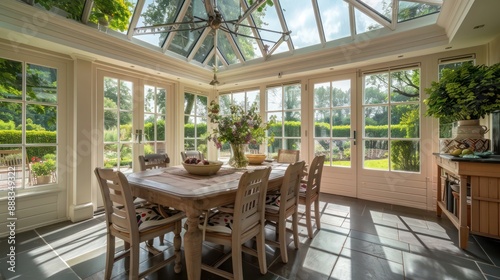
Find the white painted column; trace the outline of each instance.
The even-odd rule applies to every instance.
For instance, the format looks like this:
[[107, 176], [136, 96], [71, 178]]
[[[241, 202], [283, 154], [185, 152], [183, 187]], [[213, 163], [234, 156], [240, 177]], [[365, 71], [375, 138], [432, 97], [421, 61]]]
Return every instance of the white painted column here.
[[72, 160], [68, 163], [71, 175], [68, 181], [70, 181], [68, 203], [69, 201], [69, 215], [72, 222], [88, 219], [93, 217], [92, 191], [92, 182], [94, 177], [91, 152], [93, 146], [97, 145], [95, 137], [96, 133], [92, 133], [92, 125], [91, 116], [93, 100], [94, 100], [92, 86], [93, 85], [92, 72], [93, 59], [79, 55], [73, 55], [74, 63], [74, 84], [73, 99], [67, 104], [73, 104], [69, 111], [73, 111], [73, 120], [67, 122], [71, 132], [68, 141], [73, 149], [67, 153], [71, 155]]

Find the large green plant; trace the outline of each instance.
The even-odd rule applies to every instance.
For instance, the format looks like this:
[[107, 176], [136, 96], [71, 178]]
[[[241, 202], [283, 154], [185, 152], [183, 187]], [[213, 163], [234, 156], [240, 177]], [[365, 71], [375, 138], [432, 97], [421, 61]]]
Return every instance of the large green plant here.
[[424, 90], [430, 95], [424, 101], [428, 108], [426, 115], [438, 118], [445, 118], [450, 121], [466, 120], [483, 118], [487, 115], [497, 110], [500, 110], [500, 63], [490, 66], [481, 65], [475, 66], [464, 62], [459, 68], [453, 69], [443, 69], [442, 76], [438, 82], [432, 82], [431, 87]]

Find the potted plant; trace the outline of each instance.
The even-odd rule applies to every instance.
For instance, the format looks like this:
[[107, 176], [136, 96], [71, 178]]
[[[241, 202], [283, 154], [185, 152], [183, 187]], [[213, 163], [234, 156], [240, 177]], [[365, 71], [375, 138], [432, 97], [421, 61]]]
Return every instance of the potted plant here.
[[35, 177], [37, 185], [38, 184], [46, 184], [51, 182], [51, 180], [52, 176], [56, 169], [56, 164], [54, 159], [50, 158], [44, 158], [42, 161], [41, 159], [36, 157], [32, 157], [31, 162], [32, 162], [31, 166], [31, 170], [33, 173]]
[[[479, 118], [483, 118], [487, 115], [495, 111], [500, 109], [500, 63], [491, 66], [481, 65], [476, 66], [466, 62], [456, 69], [444, 69], [441, 77], [438, 82], [432, 82], [431, 87], [424, 89], [429, 96], [424, 102], [428, 107], [425, 115], [447, 120], [451, 122], [460, 121], [459, 125], [463, 125], [470, 126], [479, 125]], [[487, 131], [484, 127], [475, 128], [479, 136]]]

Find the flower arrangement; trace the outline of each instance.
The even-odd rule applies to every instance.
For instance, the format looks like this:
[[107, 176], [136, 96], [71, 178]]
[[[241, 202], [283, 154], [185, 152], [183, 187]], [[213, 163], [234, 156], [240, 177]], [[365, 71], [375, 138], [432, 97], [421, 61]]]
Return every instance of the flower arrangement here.
[[[220, 115], [220, 105], [212, 100], [208, 109], [208, 115], [211, 123], [218, 124], [218, 127], [213, 129], [212, 133], [208, 135], [207, 140], [214, 142], [217, 148], [221, 148], [223, 143], [242, 144], [247, 144], [251, 143], [258, 144], [262, 144], [267, 137], [265, 132], [276, 122], [276, 118], [274, 115], [268, 122], [264, 122], [257, 110], [257, 104], [255, 103], [245, 112], [242, 107], [235, 105], [230, 105], [229, 110], [229, 114], [225, 115]], [[268, 138], [271, 143], [274, 139], [273, 134]]]
[[32, 165], [31, 164], [31, 169], [36, 176], [43, 176], [52, 175], [52, 174], [56, 169], [56, 167], [55, 160], [50, 158], [42, 160], [40, 158], [36, 157], [32, 157], [31, 159]]

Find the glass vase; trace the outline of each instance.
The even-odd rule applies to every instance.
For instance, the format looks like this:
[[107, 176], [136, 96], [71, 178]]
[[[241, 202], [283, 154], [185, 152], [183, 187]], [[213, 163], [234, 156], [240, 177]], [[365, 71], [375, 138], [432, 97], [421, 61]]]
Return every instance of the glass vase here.
[[228, 162], [229, 165], [235, 168], [245, 168], [248, 166], [249, 162], [246, 156], [245, 155], [247, 144], [242, 144], [230, 143], [231, 150], [231, 154], [230, 158]]

